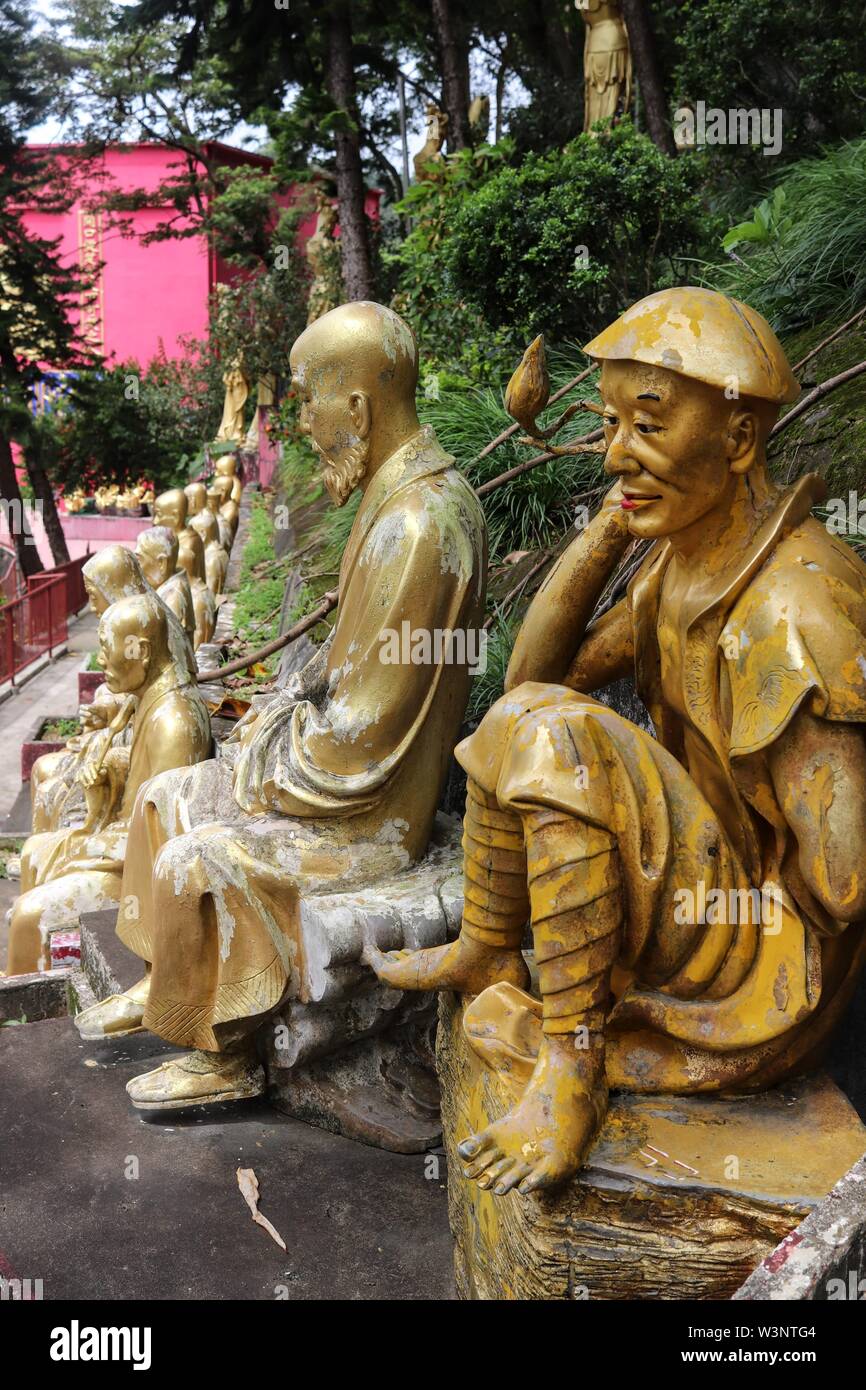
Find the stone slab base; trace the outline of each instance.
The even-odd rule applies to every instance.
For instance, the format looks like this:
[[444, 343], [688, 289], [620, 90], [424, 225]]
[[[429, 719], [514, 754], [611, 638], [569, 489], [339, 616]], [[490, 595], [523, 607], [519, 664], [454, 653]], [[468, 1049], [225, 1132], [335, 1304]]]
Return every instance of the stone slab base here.
[[122, 943], [116, 932], [117, 909], [111, 909], [81, 914], [79, 921], [81, 941], [81, 967], [97, 1000], [125, 991], [142, 978], [145, 967], [143, 962]]
[[459, 1297], [503, 1300], [638, 1299], [691, 1300], [731, 1298], [747, 1277], [820, 1202], [866, 1149], [866, 1131], [846, 1098], [828, 1078], [819, 1075], [759, 1096], [732, 1098], [615, 1095], [605, 1126], [580, 1174], [555, 1192], [524, 1197], [515, 1192], [497, 1198], [463, 1177], [455, 1144], [508, 1111], [515, 1096], [470, 1048], [462, 1030], [462, 1004], [454, 995], [442, 995], [437, 1049], [444, 1141], [448, 1160], [450, 1220], [456, 1244], [455, 1269]]
[[438, 1145], [441, 1139], [438, 1086], [434, 1066], [435, 1011], [428, 1009], [411, 1022], [391, 1028], [376, 1036], [364, 1038], [338, 1053], [292, 1068], [275, 1067], [273, 1051], [268, 1062], [269, 1100], [280, 1111], [334, 1133], [396, 1153], [420, 1153]]

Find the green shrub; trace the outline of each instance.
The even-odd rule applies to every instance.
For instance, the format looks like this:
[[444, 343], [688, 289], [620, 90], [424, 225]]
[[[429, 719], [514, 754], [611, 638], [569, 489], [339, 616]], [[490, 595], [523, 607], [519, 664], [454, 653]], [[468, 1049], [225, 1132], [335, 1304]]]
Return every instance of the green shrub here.
[[[671, 160], [627, 121], [597, 137], [581, 136], [564, 150], [527, 156], [518, 167], [504, 167], [456, 204], [440, 249], [458, 299], [477, 310], [494, 330], [515, 330], [523, 343], [542, 330], [557, 342], [572, 339], [585, 342], [635, 300], [665, 284], [683, 280], [684, 261], [703, 243], [702, 210], [697, 191], [701, 162], [687, 155]], [[449, 298], [445, 284], [443, 313]]]

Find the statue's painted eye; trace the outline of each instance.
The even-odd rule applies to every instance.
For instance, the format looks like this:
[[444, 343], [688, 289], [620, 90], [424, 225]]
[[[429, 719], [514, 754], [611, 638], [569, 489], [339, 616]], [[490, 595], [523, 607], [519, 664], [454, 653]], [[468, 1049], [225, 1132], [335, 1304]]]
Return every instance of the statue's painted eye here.
[[619, 422], [618, 417], [607, 413], [606, 412], [603, 418], [603, 423], [605, 427], [615, 428], [618, 427]]
[[640, 433], [645, 435], [649, 434], [653, 434], [659, 431], [659, 426], [648, 424], [641, 422], [636, 422], [636, 428]]

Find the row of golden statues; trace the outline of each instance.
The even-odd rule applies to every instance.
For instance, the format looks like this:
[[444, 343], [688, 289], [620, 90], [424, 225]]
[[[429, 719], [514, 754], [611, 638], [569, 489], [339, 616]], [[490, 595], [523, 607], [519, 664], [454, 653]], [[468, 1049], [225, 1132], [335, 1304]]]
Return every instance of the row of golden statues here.
[[[8, 967], [10, 974], [29, 973], [48, 963], [47, 933], [58, 923], [117, 901], [129, 818], [137, 788], [163, 766], [175, 766], [194, 748], [196, 757], [204, 757], [211, 747], [209, 719], [196, 689], [196, 650], [211, 640], [238, 522], [242, 485], [234, 453], [218, 458], [210, 486], [200, 480], [162, 494], [153, 503], [153, 526], [139, 533], [134, 552], [119, 544], [109, 545], [86, 562], [82, 574], [91, 609], [99, 615], [99, 662], [107, 677], [92, 702], [80, 710], [81, 729], [61, 751], [38, 758], [31, 772], [32, 835], [25, 845], [21, 870], [22, 894], [12, 908]], [[159, 720], [144, 715], [158, 703]]]
[[[484, 515], [471, 486], [416, 413], [419, 356], [411, 330], [393, 311], [372, 303], [350, 303], [320, 317], [295, 342], [290, 359], [302, 417], [334, 503], [363, 494], [342, 561], [336, 627], [309, 663], [275, 694], [260, 696], [212, 758], [207, 714], [192, 680], [188, 614], [161, 601], [181, 547], [201, 534], [178, 495], [158, 511], [149, 584], [133, 557], [107, 574], [90, 562], [108, 693], [80, 785], [85, 821], [35, 835], [24, 851], [24, 892], [13, 911], [13, 950], [84, 907], [118, 904], [118, 936], [143, 963], [140, 982], [77, 1017], [82, 1038], [110, 1040], [145, 1028], [186, 1051], [127, 1085], [133, 1105], [155, 1112], [261, 1095], [265, 1084], [254, 1037], [285, 999], [299, 966], [301, 898], [330, 888], [345, 892], [392, 878], [424, 858], [452, 752], [466, 772], [463, 925], [455, 942], [425, 951], [382, 952], [371, 934], [362, 958], [381, 980], [400, 991], [456, 991], [467, 997], [466, 1043], [517, 1092], [508, 1114], [462, 1139], [464, 1174], [497, 1194], [553, 1186], [578, 1170], [604, 1121], [609, 1090], [726, 1093], [759, 1090], [815, 1065], [850, 997], [866, 951], [866, 880], [861, 861], [866, 819], [866, 567], [811, 514], [823, 486], [813, 475], [782, 489], [769, 477], [765, 449], [774, 421], [800, 390], [773, 330], [752, 308], [709, 290], [677, 287], [644, 298], [586, 346], [599, 374], [609, 491], [596, 517], [565, 549], [533, 599], [517, 638], [502, 695], [469, 738], [457, 743], [471, 680], [465, 663], [382, 664], [383, 630], [468, 631], [483, 623], [487, 561]], [[653, 721], [655, 738], [592, 695], [630, 675]], [[598, 602], [634, 540], [648, 545], [625, 594], [594, 621]], [[528, 928], [534, 949], [533, 983], [523, 948]]]

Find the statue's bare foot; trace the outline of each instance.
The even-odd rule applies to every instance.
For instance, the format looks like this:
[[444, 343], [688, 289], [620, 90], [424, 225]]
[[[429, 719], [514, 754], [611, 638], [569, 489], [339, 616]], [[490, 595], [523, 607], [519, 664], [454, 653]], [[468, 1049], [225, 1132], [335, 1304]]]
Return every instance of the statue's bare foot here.
[[424, 991], [446, 990], [451, 989], [467, 995], [476, 995], [491, 985], [505, 981], [525, 990], [529, 983], [529, 973], [519, 949], [499, 950], [483, 945], [462, 933], [455, 942], [429, 949], [382, 952], [369, 942], [362, 957], [381, 980], [395, 988]]
[[574, 1049], [574, 1038], [571, 1034], [560, 1037], [544, 1036], [535, 1069], [522, 1097], [503, 1119], [459, 1144], [458, 1153], [465, 1163], [464, 1176], [476, 1179], [480, 1186], [502, 1196], [515, 1187], [523, 1194], [555, 1185], [572, 1176], [581, 1166], [585, 1155], [598, 1133], [606, 1108], [606, 1093], [603, 1085], [588, 1095], [582, 1075], [584, 1067]]

